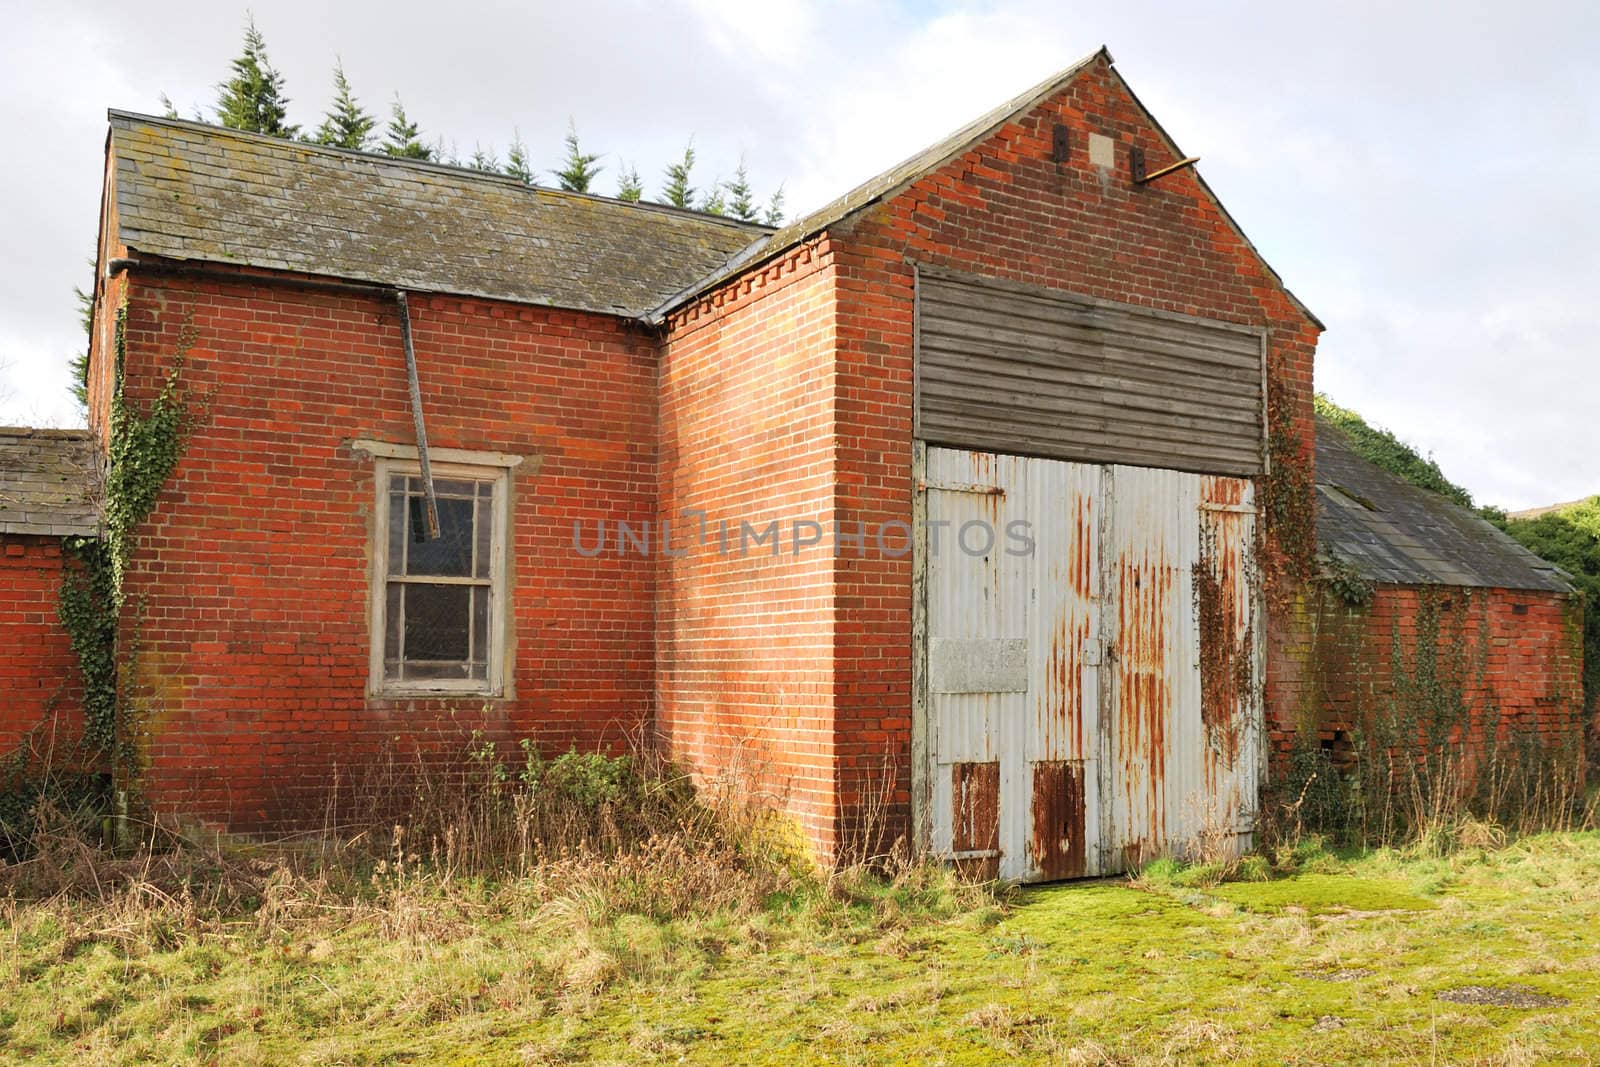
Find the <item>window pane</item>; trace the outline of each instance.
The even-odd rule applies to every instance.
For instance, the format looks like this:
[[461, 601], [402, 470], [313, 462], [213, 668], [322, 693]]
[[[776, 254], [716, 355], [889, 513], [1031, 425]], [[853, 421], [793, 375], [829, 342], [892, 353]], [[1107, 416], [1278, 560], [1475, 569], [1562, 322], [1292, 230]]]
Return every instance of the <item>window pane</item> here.
[[[411, 665], [429, 661], [453, 661], [459, 664], [467, 659], [471, 587], [407, 584], [404, 588], [404, 635], [408, 677], [421, 676]], [[463, 672], [457, 667], [457, 677]]]
[[385, 627], [384, 647], [385, 677], [390, 679], [401, 678], [401, 636], [404, 616], [402, 607], [404, 586], [398, 583], [390, 583], [386, 590]]
[[[469, 480], [435, 478], [434, 484], [436, 497], [458, 497], [470, 499], [474, 495], [475, 483]], [[418, 479], [417, 492], [421, 491], [420, 479]]]
[[467, 664], [458, 662], [430, 663], [419, 663], [408, 661], [404, 668], [406, 681], [422, 681], [447, 679], [459, 680], [478, 677], [469, 673]]
[[437, 500], [440, 536], [437, 540], [426, 540], [425, 498], [420, 494], [410, 497], [410, 511], [412, 542], [408, 547], [406, 573], [410, 575], [470, 577], [472, 573], [473, 505], [471, 499], [442, 497]]
[[487, 662], [489, 645], [488, 622], [488, 607], [490, 599], [490, 590], [486, 587], [473, 587], [472, 592], [473, 605], [472, 622], [473, 637], [472, 646], [472, 663], [480, 666]]
[[495, 529], [494, 511], [492, 498], [480, 497], [478, 503], [476, 538], [475, 577], [487, 579], [490, 575], [490, 564], [492, 553], [493, 534]]
[[[403, 493], [390, 493], [389, 500], [387, 562], [386, 574], [391, 576], [404, 574], [407, 542], [409, 538], [409, 525], [406, 509], [406, 498]], [[402, 483], [404, 479], [394, 479]]]

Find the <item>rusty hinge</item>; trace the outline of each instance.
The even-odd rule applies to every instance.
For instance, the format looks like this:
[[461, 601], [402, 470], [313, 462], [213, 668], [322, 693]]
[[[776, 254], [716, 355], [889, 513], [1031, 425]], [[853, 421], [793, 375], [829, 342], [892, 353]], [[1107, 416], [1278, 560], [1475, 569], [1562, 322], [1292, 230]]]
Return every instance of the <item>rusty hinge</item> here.
[[968, 860], [998, 858], [1003, 854], [1000, 849], [980, 849], [978, 850], [950, 851], [937, 854], [938, 858], [949, 860]]
[[977, 494], [982, 495], [1005, 496], [1005, 489], [999, 486], [970, 483], [938, 483], [920, 479], [917, 485], [917, 492], [924, 492], [931, 490]]

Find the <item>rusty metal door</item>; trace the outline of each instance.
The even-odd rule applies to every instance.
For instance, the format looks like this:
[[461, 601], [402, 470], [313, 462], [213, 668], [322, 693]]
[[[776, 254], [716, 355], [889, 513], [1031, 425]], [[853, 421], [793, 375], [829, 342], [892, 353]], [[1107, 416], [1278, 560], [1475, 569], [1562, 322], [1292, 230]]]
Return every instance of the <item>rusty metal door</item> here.
[[1254, 530], [1253, 484], [1246, 480], [1115, 465], [1108, 472], [1107, 603], [1109, 784], [1106, 867], [1117, 870], [1135, 867], [1158, 855], [1237, 851], [1253, 825], [1258, 774], [1259, 677], [1255, 585], [1251, 564]]
[[1099, 466], [930, 447], [923, 462], [921, 542], [924, 599], [923, 650], [924, 797], [930, 846], [937, 853], [992, 876], [1015, 880], [1050, 880], [1096, 874], [1100, 870], [1098, 532], [1102, 470]]
[[1110, 873], [1138, 865], [1157, 855], [1237, 849], [1252, 827], [1259, 766], [1260, 658], [1257, 588], [1251, 565], [1254, 532], [1253, 485], [1246, 479], [928, 447], [921, 451], [918, 618], [919, 825], [932, 851], [1001, 878], [1034, 881]]

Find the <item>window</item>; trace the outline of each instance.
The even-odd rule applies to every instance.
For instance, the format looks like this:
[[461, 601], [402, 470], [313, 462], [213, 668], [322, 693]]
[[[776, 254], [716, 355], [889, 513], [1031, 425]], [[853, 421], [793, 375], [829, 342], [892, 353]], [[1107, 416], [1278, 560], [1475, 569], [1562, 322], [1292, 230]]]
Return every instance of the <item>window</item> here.
[[506, 467], [434, 463], [432, 467], [440, 531], [438, 539], [426, 538], [425, 499], [419, 466], [409, 458], [378, 458], [376, 465], [378, 493], [373, 567], [371, 689], [380, 694], [436, 692], [498, 693], [502, 690], [505, 616], [505, 526], [508, 480]]

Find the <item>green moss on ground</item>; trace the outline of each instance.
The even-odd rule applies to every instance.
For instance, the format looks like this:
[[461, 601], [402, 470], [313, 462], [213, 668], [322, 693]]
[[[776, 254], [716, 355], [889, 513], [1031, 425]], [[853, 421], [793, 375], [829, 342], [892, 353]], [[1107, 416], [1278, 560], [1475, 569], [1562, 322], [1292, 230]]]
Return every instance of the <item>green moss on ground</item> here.
[[[1024, 891], [1003, 907], [953, 901], [933, 888], [857, 892], [843, 901], [796, 891], [754, 914], [665, 922], [626, 915], [595, 927], [575, 912], [564, 923], [534, 909], [462, 900], [410, 934], [403, 912], [263, 933], [253, 921], [194, 937], [181, 925], [81, 940], [60, 905], [0, 905], [0, 1059], [7, 1062], [444, 1063], [870, 1063], [1115, 1062], [1119, 1063], [1590, 1062], [1600, 1018], [1600, 835], [1549, 835], [1439, 859], [1384, 852], [1317, 862], [1314, 872], [1210, 887], [1108, 881]], [[1531, 1009], [1449, 1003], [1437, 994], [1466, 985], [1524, 988], [1568, 1003]]]

